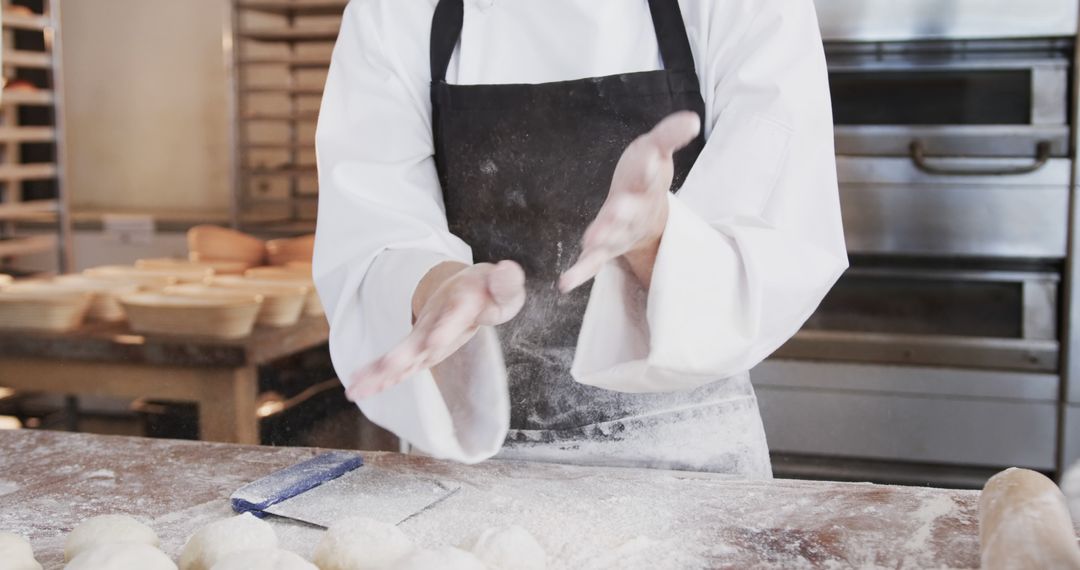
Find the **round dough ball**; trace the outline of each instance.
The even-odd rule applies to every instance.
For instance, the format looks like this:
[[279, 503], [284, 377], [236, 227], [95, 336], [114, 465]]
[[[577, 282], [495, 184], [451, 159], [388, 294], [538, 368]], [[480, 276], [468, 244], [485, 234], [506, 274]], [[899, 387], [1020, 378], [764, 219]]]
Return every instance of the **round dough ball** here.
[[454, 547], [445, 547], [437, 549], [416, 551], [399, 561], [396, 565], [391, 567], [395, 570], [486, 570], [484, 563], [471, 553]]
[[471, 552], [492, 570], [544, 570], [546, 566], [546, 554], [542, 547], [528, 531], [518, 525], [488, 529], [481, 534]]
[[396, 526], [361, 517], [343, 519], [329, 528], [316, 547], [313, 557], [315, 564], [322, 570], [359, 570], [380, 569], [392, 564], [412, 552], [414, 548], [412, 541]]
[[1040, 473], [1024, 469], [1011, 468], [992, 477], [984, 487], [979, 500], [979, 531], [981, 550], [981, 567], [985, 570], [1007, 570], [1019, 568], [1080, 568], [1080, 548], [1077, 544], [1072, 520], [1063, 494], [1052, 481]]
[[240, 551], [255, 550], [272, 550], [278, 547], [277, 536], [269, 524], [249, 513], [245, 513], [234, 517], [213, 522], [196, 532], [188, 541], [181, 554], [179, 567], [183, 570], [208, 570], [217, 562], [229, 554]]
[[65, 545], [64, 554], [65, 561], [70, 561], [87, 548], [101, 544], [120, 542], [132, 542], [146, 544], [155, 547], [159, 546], [159, 540], [156, 534], [150, 527], [127, 515], [103, 515], [87, 519], [78, 525], [68, 534]]
[[3, 568], [10, 570], [42, 570], [42, 566], [35, 560], [30, 542], [20, 535], [4, 532], [0, 532], [0, 560], [5, 561]]
[[316, 566], [295, 553], [278, 549], [272, 550], [252, 550], [236, 552], [227, 555], [213, 565], [210, 570], [249, 570], [253, 569], [266, 570], [319, 570]]
[[177, 567], [169, 557], [155, 547], [143, 543], [131, 542], [115, 542], [95, 545], [83, 550], [77, 555], [65, 566], [65, 570], [177, 570]]

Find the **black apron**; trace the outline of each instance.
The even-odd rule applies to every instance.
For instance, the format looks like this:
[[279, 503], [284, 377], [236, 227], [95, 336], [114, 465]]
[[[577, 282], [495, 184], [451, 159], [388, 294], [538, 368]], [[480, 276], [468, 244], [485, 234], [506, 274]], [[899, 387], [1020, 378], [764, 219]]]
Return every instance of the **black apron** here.
[[[690, 110], [705, 118], [705, 108], [688, 38], [677, 0], [648, 0], [664, 66], [662, 70], [540, 84], [448, 85], [445, 74], [462, 30], [464, 14], [463, 0], [441, 0], [434, 13], [431, 41], [431, 71], [435, 157], [451, 231], [471, 246], [475, 262], [495, 262], [506, 259], [521, 263], [527, 278], [527, 301], [519, 316], [498, 328], [507, 367], [511, 405], [511, 429], [507, 446], [582, 441], [616, 437], [636, 423], [627, 418], [649, 418], [659, 412], [731, 397], [731, 381], [721, 381], [694, 390], [659, 394], [629, 394], [578, 384], [569, 373], [590, 287], [584, 286], [567, 295], [559, 294], [556, 280], [578, 257], [582, 235], [606, 198], [617, 161], [628, 145], [674, 111]], [[706, 142], [703, 134], [675, 155], [673, 191], [682, 184]]]

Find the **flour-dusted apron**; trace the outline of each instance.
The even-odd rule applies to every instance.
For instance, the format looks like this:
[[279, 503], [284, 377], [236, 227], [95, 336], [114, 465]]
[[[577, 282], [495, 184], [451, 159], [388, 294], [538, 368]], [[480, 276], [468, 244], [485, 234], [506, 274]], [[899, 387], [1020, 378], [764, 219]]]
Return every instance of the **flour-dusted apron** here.
[[[579, 384], [570, 376], [570, 369], [590, 287], [562, 296], [556, 286], [557, 278], [578, 258], [581, 236], [604, 202], [619, 155], [633, 141], [674, 111], [692, 110], [704, 118], [704, 106], [692, 54], [677, 0], [648, 0], [665, 70], [548, 83], [521, 85], [448, 85], [445, 75], [463, 26], [464, 0], [440, 0], [434, 14], [431, 43], [432, 90], [435, 155], [451, 231], [471, 246], [476, 262], [510, 259], [522, 264], [527, 277], [527, 301], [519, 316], [499, 328], [510, 383], [511, 429], [502, 457], [598, 465], [633, 466], [714, 471], [750, 478], [771, 477], [767, 447], [753, 390], [745, 373], [688, 391], [651, 394], [622, 393]], [[676, 155], [673, 190], [681, 186], [705, 143], [703, 135]]]

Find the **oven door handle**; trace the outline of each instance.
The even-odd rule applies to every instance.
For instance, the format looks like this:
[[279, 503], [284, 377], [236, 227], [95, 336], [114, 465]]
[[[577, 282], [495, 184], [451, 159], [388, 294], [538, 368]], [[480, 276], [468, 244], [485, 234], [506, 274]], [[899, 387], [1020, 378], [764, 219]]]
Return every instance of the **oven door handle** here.
[[1039, 170], [1050, 161], [1052, 146], [1049, 141], [1042, 141], [1037, 144], [1034, 162], [1028, 165], [1003, 168], [953, 168], [933, 165], [927, 162], [925, 154], [925, 147], [922, 141], [914, 140], [909, 147], [911, 160], [918, 169], [929, 174], [951, 176], [1003, 176], [1028, 174]]

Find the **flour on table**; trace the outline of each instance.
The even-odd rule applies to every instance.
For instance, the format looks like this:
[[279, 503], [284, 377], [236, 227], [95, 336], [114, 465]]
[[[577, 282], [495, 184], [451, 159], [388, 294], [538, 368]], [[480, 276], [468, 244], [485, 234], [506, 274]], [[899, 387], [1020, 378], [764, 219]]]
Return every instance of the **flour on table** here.
[[393, 570], [487, 570], [483, 562], [470, 553], [454, 547], [444, 547], [434, 550], [417, 550], [390, 567]]
[[4, 480], [0, 479], [0, 496], [7, 495], [15, 492], [19, 490], [20, 486], [16, 483], [12, 481]]

